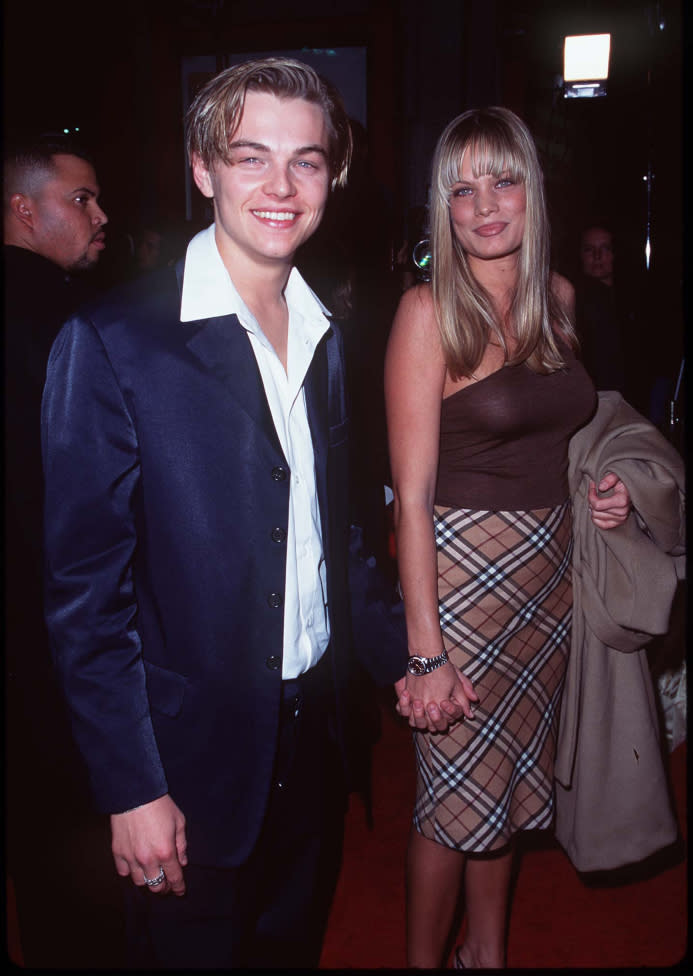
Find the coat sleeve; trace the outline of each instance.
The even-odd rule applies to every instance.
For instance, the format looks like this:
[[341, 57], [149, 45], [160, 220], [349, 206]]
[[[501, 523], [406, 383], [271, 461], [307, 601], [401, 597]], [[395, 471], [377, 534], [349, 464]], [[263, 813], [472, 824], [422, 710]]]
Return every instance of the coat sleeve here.
[[135, 511], [140, 474], [137, 431], [99, 333], [86, 318], [73, 318], [65, 326], [54, 344], [49, 361], [42, 410], [42, 442], [45, 484], [46, 619], [54, 659], [70, 709], [76, 741], [88, 765], [96, 802], [103, 812], [120, 812], [159, 797], [168, 790], [151, 723], [137, 621], [137, 606], [132, 565], [137, 539]]
[[407, 636], [403, 602], [397, 593], [395, 587], [378, 567], [375, 557], [366, 552], [363, 545], [363, 533], [361, 527], [352, 525], [351, 529], [349, 551], [349, 584], [354, 644], [357, 656], [377, 684], [383, 687], [394, 683], [405, 675], [408, 658]]
[[[374, 557], [364, 550], [362, 527], [349, 524], [350, 508], [348, 498], [350, 479], [346, 465], [353, 462], [359, 450], [348, 452], [346, 443], [336, 467], [329, 474], [329, 507], [337, 516], [338, 525], [332, 536], [334, 551], [338, 552], [335, 542], [340, 539], [338, 561], [343, 564], [343, 586], [348, 590], [347, 599], [350, 610], [350, 634], [357, 659], [379, 687], [392, 684], [405, 674], [408, 655], [403, 606], [392, 586], [378, 568]], [[328, 414], [330, 429], [348, 429], [348, 400], [343, 340], [340, 330], [333, 325], [332, 334], [326, 345], [328, 381]]]

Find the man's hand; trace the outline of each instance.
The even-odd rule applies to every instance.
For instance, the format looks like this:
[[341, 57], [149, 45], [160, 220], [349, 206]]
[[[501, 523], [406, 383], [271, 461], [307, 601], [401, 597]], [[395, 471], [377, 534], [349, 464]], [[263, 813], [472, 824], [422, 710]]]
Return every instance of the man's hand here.
[[601, 529], [611, 529], [621, 524], [626, 520], [631, 508], [631, 500], [625, 484], [613, 473], [607, 473], [599, 484], [599, 492], [605, 492], [613, 489], [609, 495], [598, 494], [595, 484], [591, 481], [588, 493], [588, 501], [591, 517], [594, 525]]
[[111, 815], [112, 841], [112, 851], [117, 872], [122, 878], [130, 875], [135, 885], [144, 886], [146, 881], [157, 878], [163, 869], [166, 878], [162, 884], [148, 887], [152, 893], [160, 894], [171, 892], [181, 897], [185, 892], [183, 868], [187, 863], [185, 825], [185, 817], [167, 793], [153, 801], [123, 813]]
[[470, 702], [479, 700], [471, 682], [452, 663], [448, 663], [424, 676], [413, 676], [408, 674], [395, 684], [395, 691], [398, 697], [396, 709], [399, 714], [409, 720], [409, 725], [414, 728], [431, 732], [445, 732], [452, 725], [464, 717], [472, 718], [474, 713]]

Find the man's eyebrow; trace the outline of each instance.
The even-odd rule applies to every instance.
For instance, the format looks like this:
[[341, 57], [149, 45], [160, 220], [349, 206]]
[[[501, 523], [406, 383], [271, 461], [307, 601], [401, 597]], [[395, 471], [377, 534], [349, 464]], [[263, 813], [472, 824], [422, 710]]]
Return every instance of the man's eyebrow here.
[[236, 149], [253, 149], [257, 151], [270, 152], [269, 147], [265, 145], [247, 140], [238, 140], [229, 144], [229, 151]]
[[[272, 152], [269, 146], [248, 140], [238, 140], [229, 144], [229, 151], [237, 149], [250, 149], [260, 152]], [[327, 153], [325, 148], [319, 144], [312, 144], [303, 147], [299, 147], [292, 151], [292, 154], [296, 156], [311, 153], [318, 153], [327, 159]]]
[[98, 197], [98, 190], [89, 187], [83, 186], [81, 187], [77, 187], [70, 191], [72, 193], [78, 193], [85, 194], [91, 197]]
[[323, 145], [318, 144], [301, 147], [295, 150], [295, 155], [304, 155], [310, 153], [316, 153], [321, 155], [327, 159], [327, 153]]

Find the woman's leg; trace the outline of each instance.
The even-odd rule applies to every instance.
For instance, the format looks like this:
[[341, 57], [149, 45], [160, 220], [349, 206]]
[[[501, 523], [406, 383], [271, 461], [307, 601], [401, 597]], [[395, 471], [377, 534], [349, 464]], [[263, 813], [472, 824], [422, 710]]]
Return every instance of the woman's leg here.
[[431, 969], [440, 968], [443, 964], [443, 957], [461, 887], [461, 881], [466, 857], [460, 852], [425, 838], [412, 826], [409, 840], [407, 858], [407, 954], [409, 967]]
[[465, 898], [467, 922], [467, 932], [464, 944], [459, 951], [459, 958], [466, 968], [504, 968], [506, 964], [506, 938], [510, 881], [515, 847], [511, 846], [498, 855], [482, 857], [468, 856], [465, 879]]

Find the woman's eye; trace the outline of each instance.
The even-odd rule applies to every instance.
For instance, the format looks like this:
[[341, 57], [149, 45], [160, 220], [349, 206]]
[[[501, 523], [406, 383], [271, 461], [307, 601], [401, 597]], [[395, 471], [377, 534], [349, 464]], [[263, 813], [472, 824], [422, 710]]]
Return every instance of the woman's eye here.
[[457, 197], [461, 197], [471, 195], [472, 191], [470, 187], [460, 187], [453, 191], [453, 195]]

